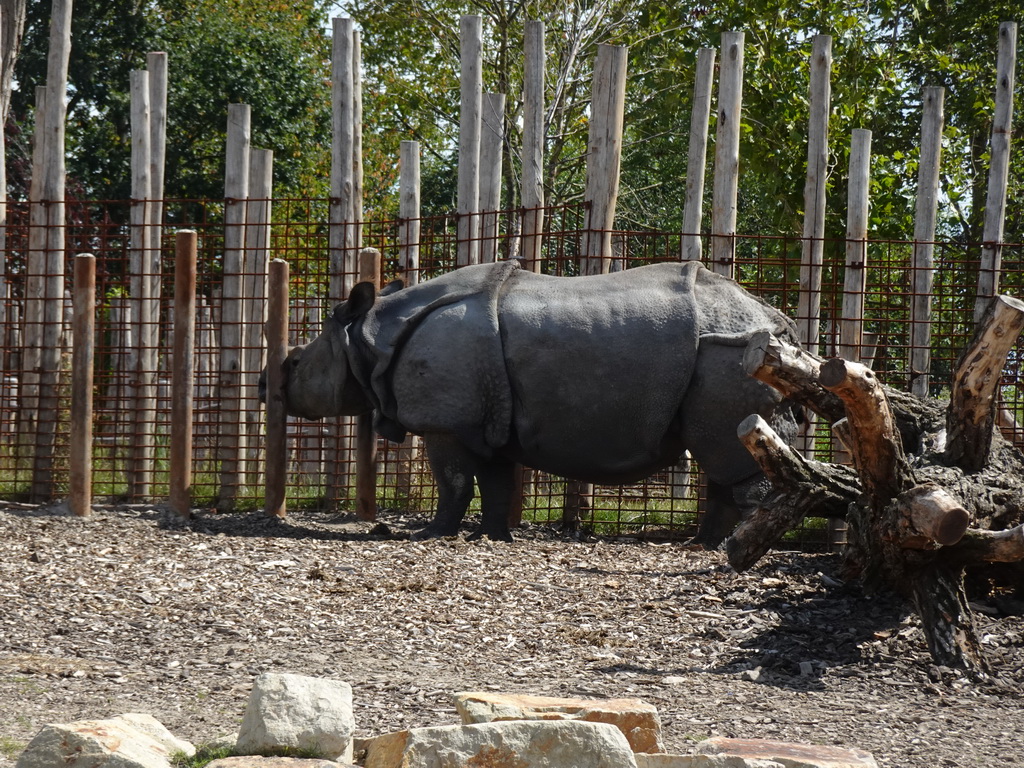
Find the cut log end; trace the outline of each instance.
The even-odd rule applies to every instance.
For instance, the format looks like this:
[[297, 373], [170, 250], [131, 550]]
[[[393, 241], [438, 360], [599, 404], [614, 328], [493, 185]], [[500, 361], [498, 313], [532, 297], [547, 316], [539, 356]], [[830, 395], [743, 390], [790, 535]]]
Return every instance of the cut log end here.
[[970, 524], [970, 515], [964, 507], [945, 490], [933, 484], [924, 484], [911, 489], [900, 496], [898, 503], [913, 532], [910, 536], [915, 539], [919, 535], [941, 546], [950, 546], [960, 541], [967, 531]]

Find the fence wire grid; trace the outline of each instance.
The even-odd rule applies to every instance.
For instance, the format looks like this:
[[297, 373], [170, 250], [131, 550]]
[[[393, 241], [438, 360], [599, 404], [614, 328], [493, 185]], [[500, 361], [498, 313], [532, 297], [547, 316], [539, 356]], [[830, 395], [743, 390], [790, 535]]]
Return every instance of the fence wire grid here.
[[[263, 430], [256, 378], [265, 358], [260, 308], [249, 308], [251, 328], [235, 350], [244, 363], [240, 407], [227, 409], [221, 395], [221, 313], [225, 258], [225, 201], [165, 200], [159, 248], [159, 310], [156, 328], [142, 329], [132, 318], [133, 250], [130, 201], [66, 203], [64, 275], [46, 275], [31, 267], [33, 252], [47, 247], [31, 227], [29, 204], [9, 203], [0, 340], [0, 499], [41, 501], [32, 476], [42, 433], [52, 434], [53, 460], [47, 496], [53, 501], [67, 495], [70, 371], [71, 262], [76, 253], [97, 257], [93, 480], [96, 500], [139, 502], [167, 498], [175, 230], [185, 228], [198, 231], [199, 252], [194, 370], [193, 504], [211, 508], [227, 497], [235, 509], [258, 509], [263, 503], [261, 465]], [[863, 341], [859, 353], [887, 385], [907, 390], [914, 376], [928, 375], [930, 396], [946, 396], [956, 359], [971, 337], [981, 243], [934, 242], [930, 370], [911, 371], [910, 315], [914, 281], [913, 241], [871, 240], [866, 244], [867, 264]], [[272, 207], [269, 255], [290, 263], [290, 343], [304, 343], [319, 333], [324, 314], [332, 309], [329, 199], [276, 199], [264, 202]], [[596, 488], [584, 525], [602, 533], [687, 536], [695, 532], [704, 494], [698, 468], [680, 465], [634, 485]], [[354, 457], [349, 450], [327, 451], [331, 430], [322, 423], [289, 420], [289, 507], [353, 508]], [[736, 280], [801, 324], [810, 320], [798, 315], [803, 238], [741, 234], [732, 237]], [[62, 303], [61, 369], [54, 392], [40, 391], [37, 398], [56, 400], [52, 424], [27, 423], [25, 395], [32, 372], [28, 339], [38, 338], [39, 311], [31, 308], [32, 293], [44, 290], [43, 301]], [[378, 505], [413, 512], [431, 512], [437, 495], [423, 456], [412, 442], [400, 447], [379, 442]], [[576, 205], [545, 208], [541, 271], [559, 275], [578, 274], [584, 239], [585, 208]], [[836, 355], [842, 304], [846, 240], [825, 240], [818, 354]], [[457, 268], [456, 214], [420, 218], [417, 278], [421, 281]], [[613, 270], [680, 258], [681, 234], [651, 231], [613, 232]], [[400, 234], [407, 221], [363, 221], [352, 242], [381, 251], [383, 280], [412, 276], [401, 262]], [[565, 481], [539, 472], [524, 471], [525, 519], [545, 524], [562, 520]], [[1020, 345], [1005, 363], [1001, 391], [1007, 422], [1004, 432], [1018, 444], [1024, 442]], [[489, 244], [499, 258], [517, 257], [523, 210], [498, 212], [499, 234]], [[219, 437], [228, 425], [247, 437], [241, 471], [225, 486]], [[1000, 292], [1021, 295], [1023, 244], [1003, 244]], [[137, 396], [139, 361], [146, 338], [154, 339], [155, 402], [140, 410]], [[133, 448], [146, 439], [155, 446], [151, 482], [139, 486]], [[828, 538], [824, 521], [808, 521], [794, 543], [808, 549], [825, 547]], [[817, 457], [827, 460], [833, 452], [827, 425], [818, 425]], [[266, 277], [245, 258], [241, 280], [258, 286]], [[356, 282], [355, 258], [343, 260], [347, 285]], [[710, 236], [702, 236], [703, 260], [710, 259]]]

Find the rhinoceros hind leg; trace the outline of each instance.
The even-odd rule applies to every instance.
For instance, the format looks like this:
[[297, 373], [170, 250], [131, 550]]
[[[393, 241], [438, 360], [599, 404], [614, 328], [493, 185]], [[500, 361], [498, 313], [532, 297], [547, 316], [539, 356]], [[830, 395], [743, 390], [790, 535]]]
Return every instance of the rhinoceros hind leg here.
[[709, 480], [707, 487], [707, 506], [704, 514], [701, 519], [697, 534], [689, 543], [703, 546], [707, 550], [717, 549], [741, 520], [741, 512], [734, 499], [732, 488]]
[[503, 458], [495, 457], [480, 463], [477, 473], [477, 477], [481, 498], [481, 525], [478, 531], [468, 538], [472, 540], [486, 536], [492, 540], [513, 541], [509, 526], [509, 513], [515, 478], [515, 462]]
[[473, 480], [477, 462], [475, 455], [453, 436], [445, 434], [429, 434], [424, 436], [424, 443], [428, 460], [438, 491], [438, 506], [433, 522], [413, 535], [413, 540], [451, 536], [457, 535], [462, 521], [472, 500], [474, 491]]

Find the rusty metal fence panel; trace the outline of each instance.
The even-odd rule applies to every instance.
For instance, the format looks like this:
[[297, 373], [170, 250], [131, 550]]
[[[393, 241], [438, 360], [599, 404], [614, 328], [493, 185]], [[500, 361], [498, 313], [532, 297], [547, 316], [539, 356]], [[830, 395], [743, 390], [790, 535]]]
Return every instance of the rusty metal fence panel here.
[[[65, 239], [69, 254], [92, 252], [97, 258], [94, 492], [99, 499], [143, 501], [131, 495], [132, 447], [143, 434], [155, 435], [157, 450], [152, 499], [161, 500], [168, 494], [167, 440], [169, 432], [174, 230], [188, 227], [199, 232], [198, 309], [195, 351], [195, 407], [193, 496], [196, 507], [213, 506], [219, 494], [218, 429], [227, 419], [248, 424], [259, 410], [255, 375], [243, 381], [245, 412], [225, 413], [219, 400], [219, 296], [224, 244], [223, 201], [166, 200], [156, 402], [155, 419], [142, 424], [136, 417], [134, 362], [138, 353], [139, 329], [132, 326], [130, 308], [129, 201], [69, 203]], [[30, 492], [35, 444], [32, 428], [26, 422], [24, 341], [32, 332], [24, 307], [28, 289], [29, 221], [27, 204], [10, 203], [0, 335], [0, 499], [25, 500]], [[909, 331], [913, 242], [871, 241], [868, 248], [864, 359], [893, 387], [910, 388]], [[327, 199], [274, 199], [271, 256], [289, 261], [291, 274], [291, 341], [297, 344], [315, 336], [327, 311], [328, 258]], [[694, 530], [702, 493], [697, 469], [663, 472], [633, 486], [597, 488], [587, 525], [602, 532], [686, 535]], [[933, 305], [931, 395], [944, 396], [958, 354], [970, 339], [980, 244], [936, 243]], [[799, 237], [736, 236], [736, 279], [796, 320], [802, 243]], [[323, 450], [330, 431], [323, 423], [293, 421], [289, 426], [291, 463], [288, 506], [318, 505], [329, 477], [345, 469], [325, 465], [325, 455], [344, 464], [355, 457]], [[437, 499], [424, 459], [414, 447], [381, 443], [378, 501], [384, 507], [429, 512]], [[551, 274], [577, 275], [584, 217], [581, 205], [547, 208], [542, 270]], [[635, 231], [614, 233], [613, 270], [675, 259], [680, 251], [680, 233]], [[421, 281], [455, 268], [456, 215], [422, 218], [419, 268]], [[841, 305], [845, 240], [826, 241], [820, 355], [834, 354]], [[563, 480], [526, 471], [526, 519], [544, 523], [561, 520]], [[362, 226], [362, 244], [381, 250], [385, 282], [399, 274], [399, 221], [366, 221]], [[1024, 443], [1021, 353], [1015, 350], [1005, 367], [1002, 394], [1008, 419], [1005, 432]], [[235, 496], [240, 510], [262, 507], [261, 431], [257, 425]], [[67, 495], [68, 374], [63, 376], [58, 394], [53, 500]], [[1021, 295], [1024, 245], [1003, 246], [1002, 292]], [[522, 211], [502, 212], [499, 259], [515, 255]], [[805, 548], [826, 544], [824, 527], [811, 523], [804, 532]], [[822, 459], [831, 456], [831, 436], [820, 426], [818, 450]]]

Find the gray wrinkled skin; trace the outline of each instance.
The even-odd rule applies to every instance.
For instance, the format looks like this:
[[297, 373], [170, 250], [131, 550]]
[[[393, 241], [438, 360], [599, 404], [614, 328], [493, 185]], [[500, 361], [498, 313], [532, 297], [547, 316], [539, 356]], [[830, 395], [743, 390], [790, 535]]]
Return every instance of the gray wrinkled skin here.
[[789, 440], [795, 435], [794, 407], [771, 388], [743, 374], [741, 362], [749, 336], [763, 329], [796, 344], [796, 329], [786, 317], [728, 280], [693, 262], [660, 264], [608, 275], [565, 278], [538, 275], [518, 269], [516, 261], [464, 268], [414, 287], [375, 295], [370, 284], [360, 284], [327, 322], [323, 333], [308, 345], [293, 349], [283, 367], [287, 413], [311, 419], [373, 411], [376, 430], [389, 440], [400, 441], [408, 433], [421, 435], [439, 493], [439, 509], [421, 536], [455, 535], [473, 495], [474, 478], [481, 492], [482, 535], [510, 540], [507, 518], [516, 462], [554, 474], [600, 484], [633, 483], [677, 461], [685, 449], [698, 461], [709, 479], [709, 508], [697, 540], [716, 547], [767, 490], [761, 473], [735, 434], [738, 423], [757, 412]]

